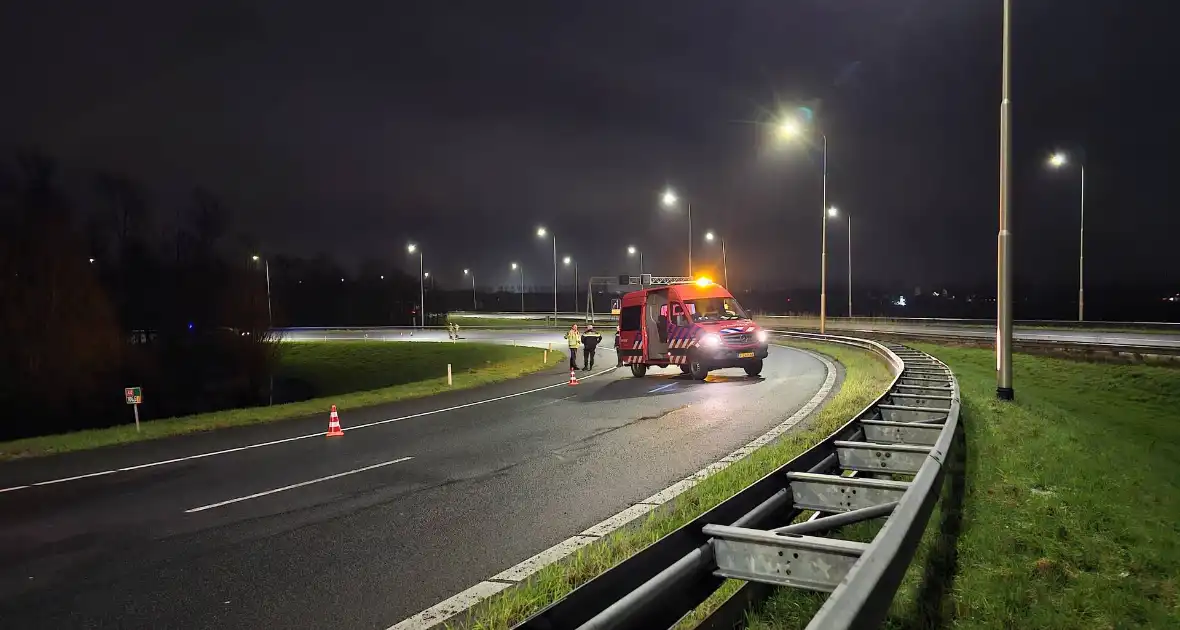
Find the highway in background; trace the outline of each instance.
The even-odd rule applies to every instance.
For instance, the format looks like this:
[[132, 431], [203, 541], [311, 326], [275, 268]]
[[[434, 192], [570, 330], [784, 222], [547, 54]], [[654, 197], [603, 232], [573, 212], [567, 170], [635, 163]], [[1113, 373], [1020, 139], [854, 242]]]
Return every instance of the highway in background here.
[[[721, 370], [702, 383], [681, 377], [678, 370], [656, 370], [640, 380], [614, 366], [610, 347], [598, 354], [605, 370], [568, 387], [562, 357], [553, 370], [507, 383], [342, 413], [345, 437], [323, 438], [327, 415], [92, 451], [0, 464], [0, 626], [7, 628], [385, 628], [614, 514], [719, 459], [789, 417], [817, 392], [827, 376], [823, 364], [806, 353], [773, 347], [762, 378], [748, 378], [739, 370]], [[559, 331], [486, 335], [504, 341], [559, 347]], [[445, 332], [415, 333], [414, 340], [445, 339]], [[466, 330], [464, 337], [489, 338]]]
[[[1064, 329], [1035, 326], [1016, 326], [1012, 337], [1017, 341], [1082, 345], [1099, 345], [1180, 350], [1180, 331], [1154, 330], [1112, 330], [1119, 327], [1117, 323], [1106, 324], [1111, 330], [1096, 328], [1102, 324], [1095, 324], [1096, 329]], [[829, 332], [866, 333], [896, 333], [916, 336], [951, 337], [994, 340], [996, 333], [994, 325], [959, 323], [954, 320], [851, 320], [829, 319], [826, 326]], [[759, 317], [758, 321], [771, 328], [803, 330], [818, 330], [818, 319], [800, 319], [786, 317]]]

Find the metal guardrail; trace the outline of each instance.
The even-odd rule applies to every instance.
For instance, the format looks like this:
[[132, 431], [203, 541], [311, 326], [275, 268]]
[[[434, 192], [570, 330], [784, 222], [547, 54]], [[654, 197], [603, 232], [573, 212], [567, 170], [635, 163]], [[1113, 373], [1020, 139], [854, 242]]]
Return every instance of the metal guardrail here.
[[[877, 352], [890, 364], [895, 376], [887, 391], [825, 440], [712, 509], [590, 581], [515, 627], [524, 630], [640, 630], [669, 627], [705, 600], [729, 577], [832, 593], [808, 626], [811, 630], [873, 627], [882, 621], [918, 545], [941, 489], [946, 461], [959, 423], [959, 386], [949, 368], [929, 355], [900, 346], [847, 337], [801, 333], [778, 333], [783, 336], [840, 343]], [[888, 520], [868, 545], [821, 535], [855, 522], [882, 517]], [[815, 511], [807, 521], [790, 524], [806, 511]], [[893, 481], [895, 475], [913, 476], [909, 481]]]

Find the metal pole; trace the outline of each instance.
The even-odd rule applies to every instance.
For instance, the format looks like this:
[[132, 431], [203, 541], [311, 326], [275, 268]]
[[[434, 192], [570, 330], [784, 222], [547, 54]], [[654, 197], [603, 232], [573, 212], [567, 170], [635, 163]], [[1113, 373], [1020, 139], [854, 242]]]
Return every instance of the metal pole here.
[[554, 233], [553, 238], [553, 250], [554, 294], [554, 312], [555, 320], [558, 313], [558, 264], [556, 250], [556, 236]]
[[1084, 163], [1081, 166], [1081, 199], [1079, 235], [1079, 259], [1078, 322], [1084, 322], [1084, 205], [1085, 183], [1085, 174]]
[[822, 198], [823, 207], [821, 217], [822, 221], [821, 236], [821, 285], [820, 308], [820, 334], [824, 334], [826, 330], [826, 290], [827, 226], [828, 221], [827, 216], [828, 211], [826, 197], [828, 142], [825, 132], [823, 136], [823, 168], [822, 183], [823, 187]]
[[578, 288], [577, 290], [579, 276], [578, 271], [578, 265], [577, 261], [574, 261], [574, 265], [575, 279], [574, 285], [575, 291], [574, 290], [575, 303], [574, 312], [577, 313], [578, 311]]
[[851, 320], [853, 316], [852, 303], [852, 266], [851, 231], [851, 218], [849, 214], [847, 218], [848, 246], [848, 316]]
[[1002, 80], [1002, 97], [1000, 109], [1000, 168], [999, 225], [997, 249], [997, 339], [996, 343], [997, 367], [997, 397], [1002, 400], [1011, 400], [1014, 396], [1012, 384], [1012, 323], [1011, 283], [1012, 279], [1010, 233], [1011, 210], [1010, 205], [1011, 158], [1010, 87], [1010, 0], [1003, 0]]
[[693, 240], [692, 221], [692, 206], [690, 201], [686, 201], [686, 205], [688, 217], [688, 263], [689, 277], [692, 277], [693, 273], [692, 268], [692, 244]]
[[266, 278], [267, 290], [268, 312], [268, 326], [273, 329], [274, 325], [271, 295], [271, 288], [269, 272], [269, 259], [264, 259], [265, 272]]
[[419, 248], [420, 260], [420, 269], [419, 273], [420, 285], [420, 312], [419, 323], [420, 329], [424, 327], [425, 310], [424, 293], [424, 252]]
[[732, 290], [729, 284], [727, 271], [726, 250], [726, 246], [725, 239], [723, 236], [721, 240], [722, 250], [723, 275], [726, 288]]
[[521, 307], [522, 314], [525, 310], [525, 289], [524, 280], [523, 265], [519, 265], [520, 275], [520, 285]]
[[477, 310], [477, 301], [476, 284], [474, 274], [472, 271], [471, 275], [472, 279], [473, 301], [473, 312]]
[[639, 252], [640, 270], [640, 274], [641, 286], [643, 286], [643, 281], [642, 279], [644, 267], [643, 260], [643, 253], [641, 249]]

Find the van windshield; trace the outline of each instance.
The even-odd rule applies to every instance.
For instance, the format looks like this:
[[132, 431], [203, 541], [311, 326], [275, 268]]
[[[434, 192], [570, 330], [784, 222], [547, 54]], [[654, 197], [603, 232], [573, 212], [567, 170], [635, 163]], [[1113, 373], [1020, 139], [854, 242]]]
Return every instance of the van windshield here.
[[735, 298], [731, 297], [718, 297], [714, 298], [702, 298], [685, 302], [685, 306], [692, 315], [693, 320], [697, 322], [717, 321], [747, 319], [747, 315]]

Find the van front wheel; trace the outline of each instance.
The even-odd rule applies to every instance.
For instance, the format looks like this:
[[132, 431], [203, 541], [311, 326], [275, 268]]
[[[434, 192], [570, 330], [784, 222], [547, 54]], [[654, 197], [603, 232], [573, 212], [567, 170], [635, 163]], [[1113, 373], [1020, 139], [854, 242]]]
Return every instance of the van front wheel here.
[[743, 367], [748, 376], [753, 377], [759, 376], [763, 368], [763, 360], [758, 359], [747, 362]]
[[636, 364], [631, 364], [631, 370], [634, 377], [640, 378], [645, 376], [647, 369], [647, 364]]
[[690, 362], [689, 371], [694, 380], [705, 380], [708, 374], [709, 370], [700, 360], [694, 359]]

